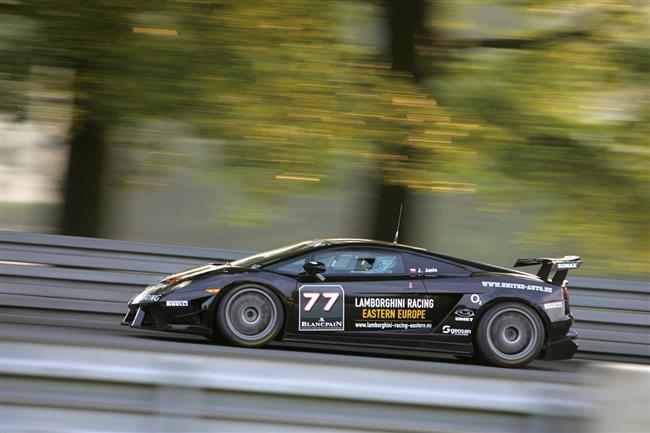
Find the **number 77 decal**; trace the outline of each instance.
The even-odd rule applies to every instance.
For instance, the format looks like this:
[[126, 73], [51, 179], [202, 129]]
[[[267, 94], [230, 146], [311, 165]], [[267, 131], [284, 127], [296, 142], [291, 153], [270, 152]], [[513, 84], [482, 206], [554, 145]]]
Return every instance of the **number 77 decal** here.
[[322, 292], [324, 293], [316, 292], [303, 292], [302, 294], [308, 301], [304, 307], [304, 311], [310, 311], [313, 307], [321, 295], [328, 300], [323, 308], [324, 311], [330, 311], [333, 306], [341, 295], [337, 292]]
[[345, 293], [343, 287], [339, 285], [304, 285], [298, 288], [298, 330], [302, 332], [307, 331], [345, 331]]

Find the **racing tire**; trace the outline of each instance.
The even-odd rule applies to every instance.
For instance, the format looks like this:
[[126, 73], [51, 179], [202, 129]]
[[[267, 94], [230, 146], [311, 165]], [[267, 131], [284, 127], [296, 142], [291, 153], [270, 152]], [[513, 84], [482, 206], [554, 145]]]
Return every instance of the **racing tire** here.
[[489, 364], [496, 366], [516, 368], [523, 367], [537, 358], [543, 347], [545, 339], [545, 332], [543, 322], [537, 313], [527, 305], [515, 302], [506, 302], [495, 305], [491, 308], [481, 317], [478, 329], [476, 341], [477, 348], [483, 360]]
[[228, 291], [219, 304], [217, 311], [217, 329], [220, 335], [229, 343], [244, 347], [260, 347], [274, 340], [284, 325], [284, 311], [281, 301], [275, 293], [266, 287], [255, 284], [245, 284]]

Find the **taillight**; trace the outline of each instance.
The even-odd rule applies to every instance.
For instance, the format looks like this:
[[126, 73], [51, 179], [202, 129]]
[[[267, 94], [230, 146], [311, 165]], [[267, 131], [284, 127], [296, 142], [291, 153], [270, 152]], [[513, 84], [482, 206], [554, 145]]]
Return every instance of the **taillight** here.
[[562, 289], [563, 297], [565, 305], [565, 314], [570, 314], [571, 310], [570, 311], [569, 299], [570, 297], [568, 288], [567, 283], [569, 282], [565, 280], [562, 285]]

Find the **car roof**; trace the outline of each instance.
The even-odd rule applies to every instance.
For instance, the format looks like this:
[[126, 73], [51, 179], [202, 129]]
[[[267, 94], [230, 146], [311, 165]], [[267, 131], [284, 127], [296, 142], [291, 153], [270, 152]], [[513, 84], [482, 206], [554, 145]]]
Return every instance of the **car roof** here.
[[311, 246], [315, 248], [339, 246], [372, 246], [405, 249], [420, 252], [429, 252], [425, 248], [390, 242], [356, 238], [329, 238], [327, 239], [318, 239], [311, 241]]

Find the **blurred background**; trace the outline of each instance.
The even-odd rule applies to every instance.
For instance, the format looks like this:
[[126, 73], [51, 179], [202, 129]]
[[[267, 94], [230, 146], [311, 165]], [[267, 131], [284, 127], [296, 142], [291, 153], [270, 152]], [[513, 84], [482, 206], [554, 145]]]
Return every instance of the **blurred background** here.
[[[177, 0], [0, 0], [0, 341], [0, 429], [4, 432], [361, 432], [648, 432], [650, 427], [650, 217], [650, 8], [646, 0], [359, 0], [353, 1]], [[581, 349], [574, 360], [535, 363], [525, 370], [492, 369], [443, 356], [359, 356], [275, 348], [255, 350], [215, 345], [199, 337], [152, 333], [119, 326], [128, 299], [143, 287], [181, 269], [318, 237], [363, 237], [392, 241], [402, 203], [400, 241], [444, 253], [510, 267], [518, 257], [581, 255], [585, 265], [574, 275], [571, 299]], [[73, 239], [50, 234], [129, 240]]]
[[414, 1], [278, 1], [0, 0], [0, 112], [2, 229], [260, 251], [299, 240], [324, 237], [367, 237], [391, 241], [401, 202], [405, 205], [399, 241], [450, 254], [511, 266], [517, 257], [579, 254], [586, 260], [580, 275], [647, 279], [650, 269], [650, 146], [648, 142], [650, 44], [649, 9], [646, 1], [461, 0]]

